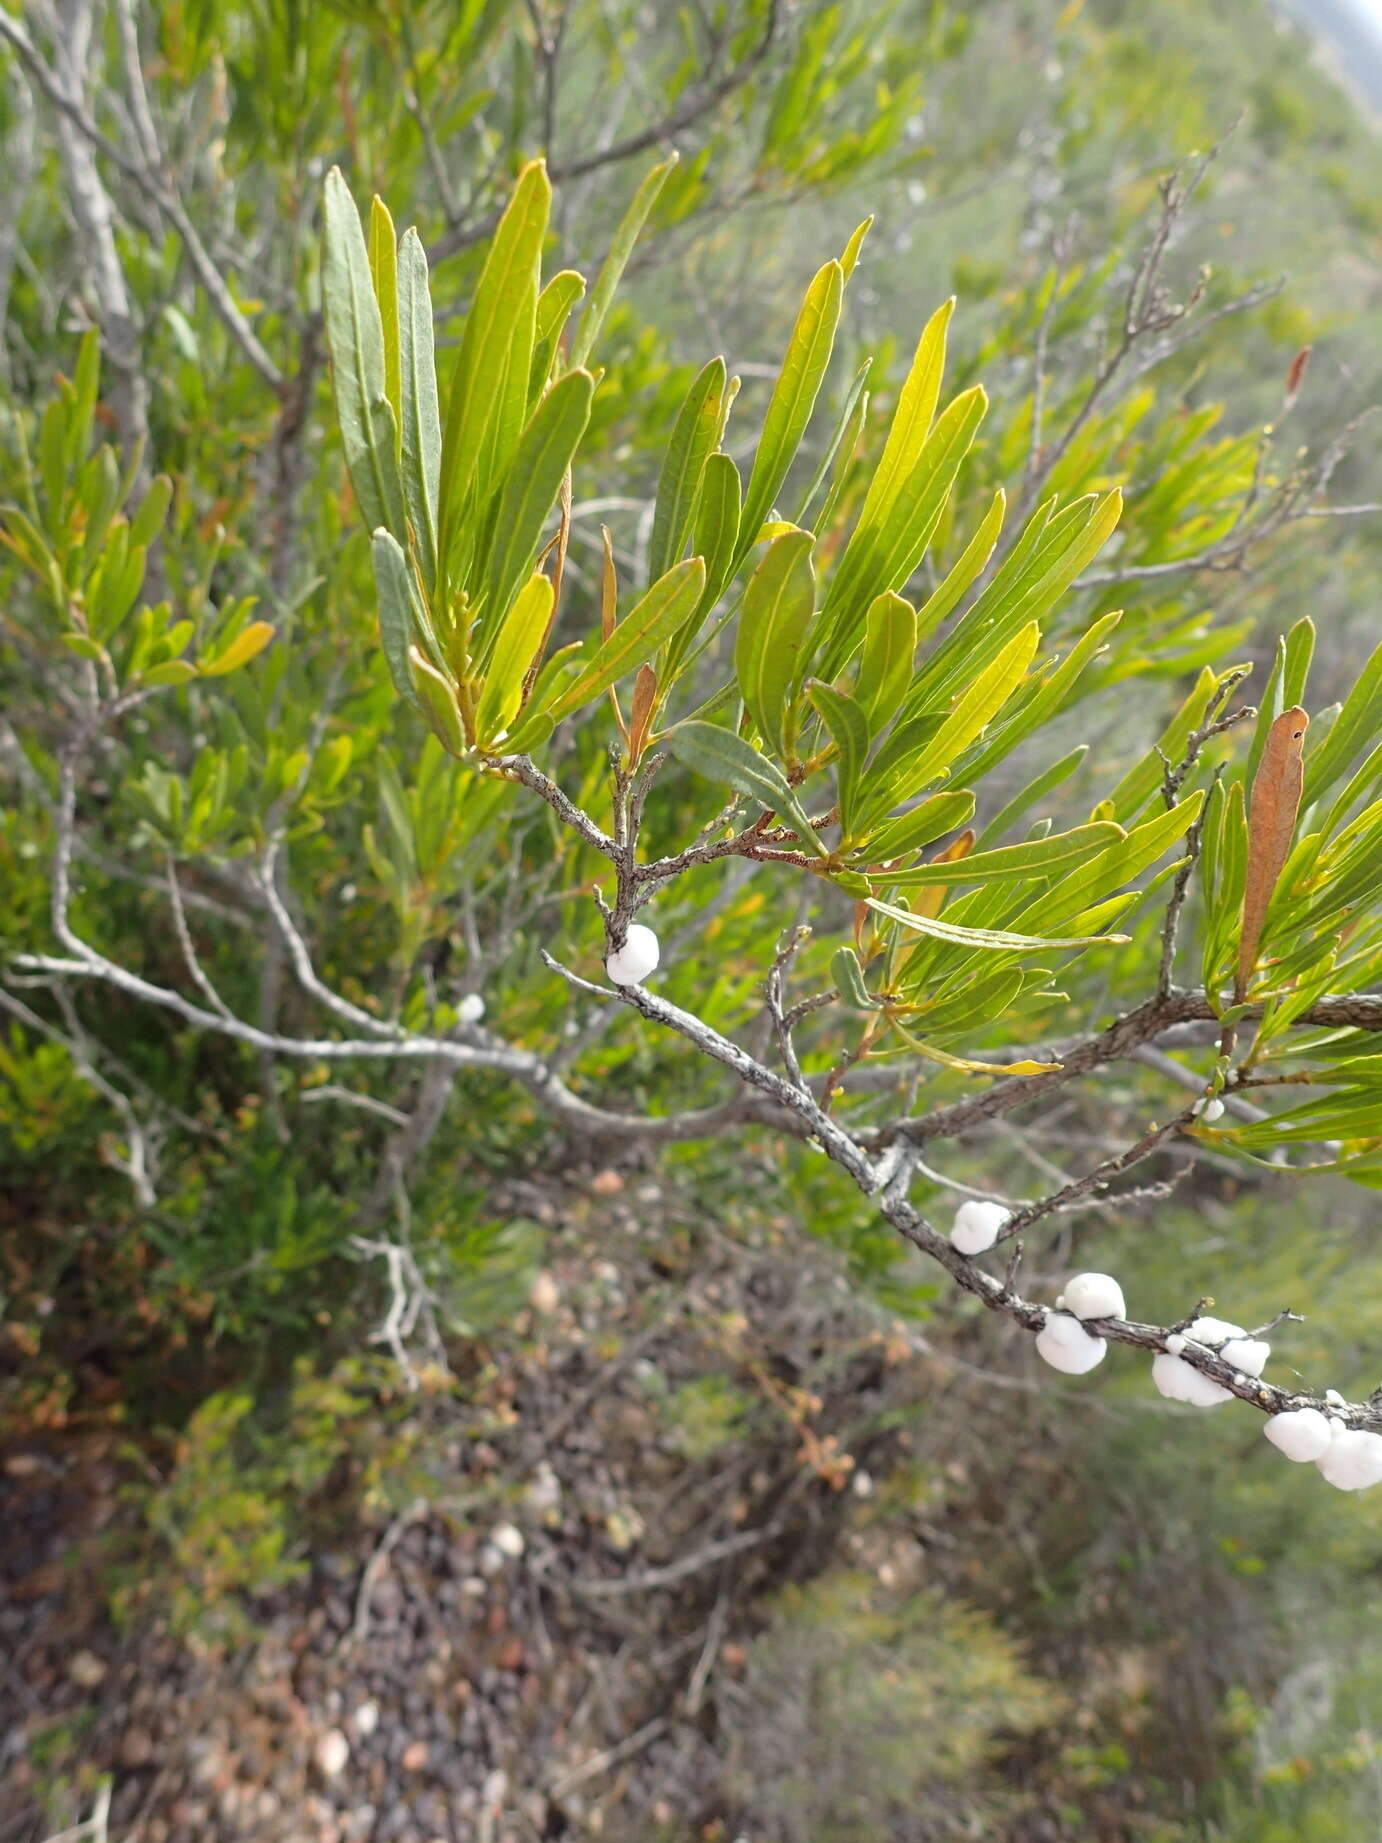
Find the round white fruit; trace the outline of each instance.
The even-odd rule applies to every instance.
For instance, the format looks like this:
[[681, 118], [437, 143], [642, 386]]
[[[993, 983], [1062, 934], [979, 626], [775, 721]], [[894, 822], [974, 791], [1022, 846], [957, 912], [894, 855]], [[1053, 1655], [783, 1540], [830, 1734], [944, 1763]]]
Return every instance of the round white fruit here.
[[1095, 1272], [1078, 1274], [1068, 1282], [1063, 1296], [1066, 1309], [1080, 1319], [1091, 1319], [1126, 1316], [1125, 1299], [1120, 1285], [1111, 1275]]
[[484, 1017], [486, 1008], [483, 996], [478, 993], [469, 993], [461, 998], [457, 1007], [457, 1020], [464, 1024], [478, 1024]]
[[1232, 1398], [1230, 1391], [1200, 1372], [1178, 1355], [1161, 1352], [1152, 1361], [1152, 1379], [1158, 1391], [1168, 1399], [1202, 1407], [1211, 1407]]
[[1009, 1219], [1010, 1211], [995, 1202], [977, 1199], [970, 1199], [961, 1204], [956, 1212], [949, 1239], [954, 1247], [963, 1254], [972, 1257], [992, 1247]]
[[1107, 1347], [1104, 1340], [1088, 1332], [1077, 1318], [1065, 1313], [1050, 1313], [1036, 1339], [1037, 1351], [1050, 1366], [1065, 1373], [1081, 1374], [1093, 1369], [1103, 1358]]
[[1268, 1418], [1263, 1434], [1285, 1457], [1294, 1462], [1305, 1463], [1318, 1460], [1330, 1446], [1332, 1437], [1330, 1421], [1316, 1409], [1305, 1408], [1281, 1413]]
[[1199, 1117], [1206, 1123], [1215, 1123], [1224, 1116], [1225, 1106], [1222, 1100], [1217, 1097], [1213, 1097], [1205, 1101], [1199, 1112]]
[[1317, 1459], [1318, 1469], [1327, 1482], [1342, 1490], [1364, 1490], [1382, 1482], [1382, 1435], [1366, 1431], [1347, 1429], [1335, 1432], [1328, 1447]]
[[624, 946], [610, 952], [606, 960], [606, 971], [612, 983], [622, 986], [640, 984], [655, 970], [659, 962], [660, 952], [657, 936], [648, 926], [635, 923], [628, 925]]

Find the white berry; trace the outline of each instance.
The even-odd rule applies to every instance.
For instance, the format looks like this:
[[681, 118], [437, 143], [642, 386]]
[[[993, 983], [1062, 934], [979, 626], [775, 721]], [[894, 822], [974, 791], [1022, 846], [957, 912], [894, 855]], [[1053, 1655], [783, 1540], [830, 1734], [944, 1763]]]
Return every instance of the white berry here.
[[971, 1257], [992, 1248], [1011, 1214], [1006, 1208], [992, 1201], [972, 1199], [962, 1203], [956, 1212], [949, 1239], [954, 1247], [963, 1254]]
[[1332, 1435], [1329, 1420], [1315, 1408], [1305, 1408], [1281, 1413], [1268, 1418], [1263, 1434], [1285, 1457], [1294, 1462], [1304, 1463], [1318, 1460], [1330, 1446]]
[[457, 1006], [457, 1020], [464, 1024], [478, 1024], [484, 1016], [486, 1008], [484, 998], [478, 993], [469, 993], [462, 997]]
[[1119, 1283], [1107, 1274], [1092, 1272], [1078, 1274], [1067, 1283], [1064, 1295], [1066, 1309], [1080, 1319], [1091, 1319], [1126, 1316], [1125, 1299]]
[[1318, 1469], [1327, 1482], [1342, 1490], [1364, 1490], [1382, 1482], [1382, 1436], [1368, 1431], [1345, 1430], [1336, 1433], [1317, 1460]]
[[1104, 1340], [1088, 1332], [1077, 1318], [1065, 1313], [1050, 1313], [1036, 1339], [1037, 1351], [1049, 1365], [1065, 1373], [1082, 1374], [1092, 1369], [1103, 1359], [1107, 1347]]
[[1200, 1372], [1178, 1355], [1163, 1352], [1153, 1359], [1152, 1374], [1154, 1385], [1168, 1399], [1202, 1407], [1210, 1407], [1232, 1398], [1230, 1391]]
[[607, 974], [612, 983], [621, 986], [641, 984], [658, 966], [660, 954], [659, 944], [656, 934], [644, 924], [629, 924], [623, 946], [610, 952], [605, 962]]
[[1199, 1118], [1208, 1123], [1213, 1123], [1222, 1118], [1225, 1112], [1225, 1106], [1222, 1100], [1217, 1097], [1213, 1097], [1204, 1102], [1199, 1111]]

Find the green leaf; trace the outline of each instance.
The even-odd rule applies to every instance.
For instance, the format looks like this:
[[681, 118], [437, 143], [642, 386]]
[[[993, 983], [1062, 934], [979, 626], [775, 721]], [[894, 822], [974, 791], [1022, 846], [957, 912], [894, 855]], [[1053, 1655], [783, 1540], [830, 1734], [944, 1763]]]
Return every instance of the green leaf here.
[[376, 194], [371, 203], [368, 253], [372, 285], [380, 313], [384, 357], [385, 393], [394, 415], [396, 438], [401, 425], [400, 315], [398, 288], [398, 245], [393, 221], [383, 201]]
[[[858, 522], [833, 577], [822, 614], [822, 627], [830, 639], [821, 670], [833, 676], [852, 652], [869, 604], [884, 589], [901, 590], [922, 558], [988, 405], [984, 388], [976, 385], [956, 398], [943, 413], [905, 472], [878, 470]], [[911, 454], [910, 443], [896, 452]]]
[[998, 811], [978, 835], [977, 848], [982, 850], [993, 845], [1026, 812], [1047, 793], [1067, 779], [1080, 765], [1088, 753], [1089, 744], [1081, 744], [1040, 773]]
[[234, 671], [256, 657], [273, 640], [275, 629], [267, 620], [248, 624], [225, 649], [211, 660], [198, 663], [196, 670], [200, 677], [219, 677]]
[[764, 809], [783, 815], [806, 843], [822, 857], [827, 856], [795, 794], [779, 768], [733, 732], [702, 721], [688, 720], [676, 726], [666, 738], [673, 754], [695, 772], [712, 781], [727, 785], [757, 801]]
[[[874, 361], [871, 357], [864, 360], [856, 373], [832, 434], [824, 450], [816, 471], [802, 498], [801, 509], [795, 521], [799, 525], [805, 526], [809, 509], [826, 478], [837, 456], [848, 440], [849, 448], [840, 457], [846, 463], [858, 434], [856, 423], [865, 395], [865, 387]], [[825, 522], [823, 517], [813, 528], [819, 533]]]
[[1369, 658], [1322, 745], [1307, 759], [1302, 805], [1312, 805], [1345, 771], [1356, 754], [1375, 739], [1382, 728], [1382, 647], [1381, 643]]
[[832, 260], [820, 269], [808, 289], [792, 333], [769, 405], [745, 496], [736, 561], [747, 555], [785, 480], [806, 429], [831, 353], [842, 306], [844, 278], [840, 263]]
[[691, 530], [703, 469], [718, 440], [721, 406], [726, 384], [724, 358], [715, 358], [703, 368], [691, 387], [676, 420], [660, 473], [649, 552], [648, 579], [655, 580], [680, 559]]
[[864, 642], [854, 692], [875, 731], [881, 730], [897, 712], [911, 682], [918, 637], [918, 616], [914, 607], [894, 591], [885, 591], [873, 600], [866, 614]]
[[858, 847], [856, 857], [866, 852], [869, 864], [882, 864], [906, 855], [967, 824], [975, 809], [975, 796], [970, 790], [949, 790], [933, 795], [886, 823]]
[[599, 648], [577, 678], [548, 709], [554, 722], [591, 700], [639, 665], [646, 662], [686, 619], [699, 600], [704, 586], [705, 568], [702, 558], [692, 557], [675, 566], [649, 588], [630, 613]]
[[452, 756], [461, 757], [467, 752], [467, 741], [453, 685], [431, 665], [415, 645], [409, 648], [408, 663], [416, 689], [415, 701], [427, 719], [434, 733]]
[[585, 291], [585, 279], [575, 270], [563, 270], [554, 275], [538, 294], [535, 316], [535, 342], [529, 381], [529, 397], [534, 403], [548, 381], [561, 337], [570, 313]]
[[187, 661], [180, 659], [173, 659], [154, 666], [141, 675], [141, 684], [146, 688], [163, 688], [185, 684], [197, 676], [197, 668]]
[[386, 528], [402, 541], [406, 536], [406, 513], [397, 450], [398, 437], [387, 393], [383, 329], [358, 212], [340, 170], [333, 167], [327, 178], [324, 199], [325, 249], [322, 283], [324, 318], [331, 356], [338, 417], [351, 482], [368, 529]]
[[580, 323], [571, 355], [573, 365], [582, 366], [591, 353], [638, 237], [678, 159], [675, 150], [646, 174], [618, 227]]
[[1043, 878], [1070, 865], [1090, 859], [1108, 845], [1126, 836], [1122, 828], [1109, 821], [1090, 823], [1065, 832], [990, 851], [974, 853], [952, 862], [939, 862], [901, 871], [875, 873], [878, 880], [886, 881], [894, 890], [939, 885], [976, 884], [995, 880]]
[[534, 572], [520, 590], [500, 627], [476, 714], [477, 743], [482, 747], [494, 747], [520, 710], [525, 679], [536, 660], [548, 631], [553, 609], [553, 583], [542, 572]]
[[1122, 614], [1115, 612], [1106, 615], [1092, 625], [1055, 669], [1032, 686], [1009, 720], [1005, 721], [986, 747], [965, 769], [966, 776], [979, 780], [1022, 741], [1054, 718], [1070, 698], [1085, 669], [1103, 649], [1104, 641], [1119, 624]]
[[526, 165], [491, 242], [466, 320], [449, 393], [442, 443], [438, 500], [440, 576], [445, 577], [447, 560], [482, 454], [502, 470], [524, 420], [534, 338], [541, 255], [550, 211], [551, 187], [541, 160]]
[[907, 769], [911, 790], [917, 791], [948, 770], [957, 757], [976, 740], [1022, 682], [1041, 638], [1035, 621], [1019, 632], [961, 695], [933, 737]]
[[811, 533], [793, 530], [771, 541], [746, 587], [735, 650], [735, 669], [742, 697], [760, 734], [777, 755], [784, 753], [783, 718], [789, 697], [800, 681], [804, 668], [803, 651], [814, 610], [815, 581], [811, 558], [815, 540]]
[[837, 778], [842, 831], [847, 844], [852, 835], [857, 791], [869, 743], [868, 725], [862, 711], [853, 698], [822, 682], [813, 681], [808, 687], [808, 696], [822, 718], [838, 750]]
[[414, 643], [413, 605], [416, 593], [406, 555], [392, 533], [382, 529], [374, 533], [371, 548], [378, 600], [381, 644], [395, 689], [415, 710], [422, 707], [409, 666], [409, 652]]
[[429, 592], [435, 587], [438, 546], [437, 512], [441, 447], [440, 409], [435, 363], [433, 316], [426, 255], [415, 228], [405, 233], [400, 247], [398, 280], [401, 389], [401, 465], [408, 513], [416, 539], [423, 580]]
[[845, 945], [837, 949], [831, 960], [832, 977], [837, 990], [850, 1006], [858, 1010], [874, 1010], [878, 1008], [876, 1000], [868, 993], [858, 956], [852, 947]]
[[532, 568], [538, 543], [589, 420], [595, 381], [588, 371], [567, 372], [542, 400], [519, 439], [500, 493], [493, 549], [486, 565], [482, 584], [488, 612], [487, 623], [492, 634], [520, 584]]
[[957, 560], [923, 606], [917, 619], [919, 638], [926, 638], [946, 619], [987, 564], [1002, 528], [1006, 509], [1006, 496], [1001, 486], [996, 492], [987, 512]]
[[1061, 938], [1040, 938], [1010, 932], [968, 928], [923, 915], [917, 915], [870, 896], [866, 901], [872, 910], [903, 926], [936, 939], [954, 944], [994, 951], [1048, 951], [1055, 948], [1071, 948], [1124, 943], [1128, 937], [1120, 935]]
[[680, 630], [672, 636], [658, 675], [665, 689], [681, 669], [689, 648], [706, 617], [725, 590], [734, 569], [741, 508], [741, 483], [737, 468], [727, 455], [717, 451], [708, 457], [703, 470], [694, 521], [693, 553], [704, 558], [706, 578], [700, 601]]

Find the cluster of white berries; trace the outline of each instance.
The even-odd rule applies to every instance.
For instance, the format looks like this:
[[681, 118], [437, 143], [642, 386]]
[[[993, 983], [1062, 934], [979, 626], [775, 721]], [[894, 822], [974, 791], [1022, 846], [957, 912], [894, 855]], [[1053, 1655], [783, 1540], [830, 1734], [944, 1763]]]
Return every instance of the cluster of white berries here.
[[[1309, 1406], [1268, 1416], [1264, 1436], [1290, 1461], [1314, 1462], [1327, 1482], [1342, 1490], [1362, 1490], [1382, 1482], [1382, 1434], [1349, 1428], [1342, 1418], [1343, 1398], [1331, 1390], [1325, 1396], [1328, 1413]], [[1232, 1399], [1234, 1393], [1186, 1361], [1182, 1354], [1191, 1341], [1210, 1349], [1244, 1381], [1261, 1377], [1271, 1349], [1264, 1339], [1250, 1336], [1242, 1327], [1209, 1315], [1193, 1319], [1183, 1333], [1172, 1333], [1152, 1362], [1152, 1380], [1161, 1394], [1171, 1400], [1207, 1408]], [[1125, 1297], [1116, 1278], [1090, 1271], [1074, 1276], [1045, 1318], [1035, 1341], [1038, 1352], [1049, 1366], [1068, 1374], [1084, 1374], [1098, 1365], [1107, 1350], [1106, 1340], [1088, 1329], [1086, 1321], [1126, 1317]], [[1011, 1216], [1006, 1208], [990, 1200], [969, 1200], [957, 1209], [949, 1239], [958, 1252], [971, 1257], [994, 1246]]]
[[607, 975], [613, 984], [623, 986], [641, 984], [658, 966], [660, 954], [658, 938], [652, 929], [642, 924], [632, 923], [627, 928], [624, 944], [610, 952], [605, 963]]

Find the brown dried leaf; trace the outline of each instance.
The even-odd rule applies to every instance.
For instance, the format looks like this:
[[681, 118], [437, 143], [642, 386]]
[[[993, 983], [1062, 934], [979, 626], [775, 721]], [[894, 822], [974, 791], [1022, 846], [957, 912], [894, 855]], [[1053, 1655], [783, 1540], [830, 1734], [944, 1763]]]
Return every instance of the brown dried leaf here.
[[1303, 708], [1294, 707], [1283, 712], [1272, 724], [1250, 795], [1247, 858], [1239, 954], [1235, 977], [1235, 1002], [1244, 998], [1255, 965], [1269, 904], [1290, 851], [1303, 788], [1303, 742], [1309, 719]]

